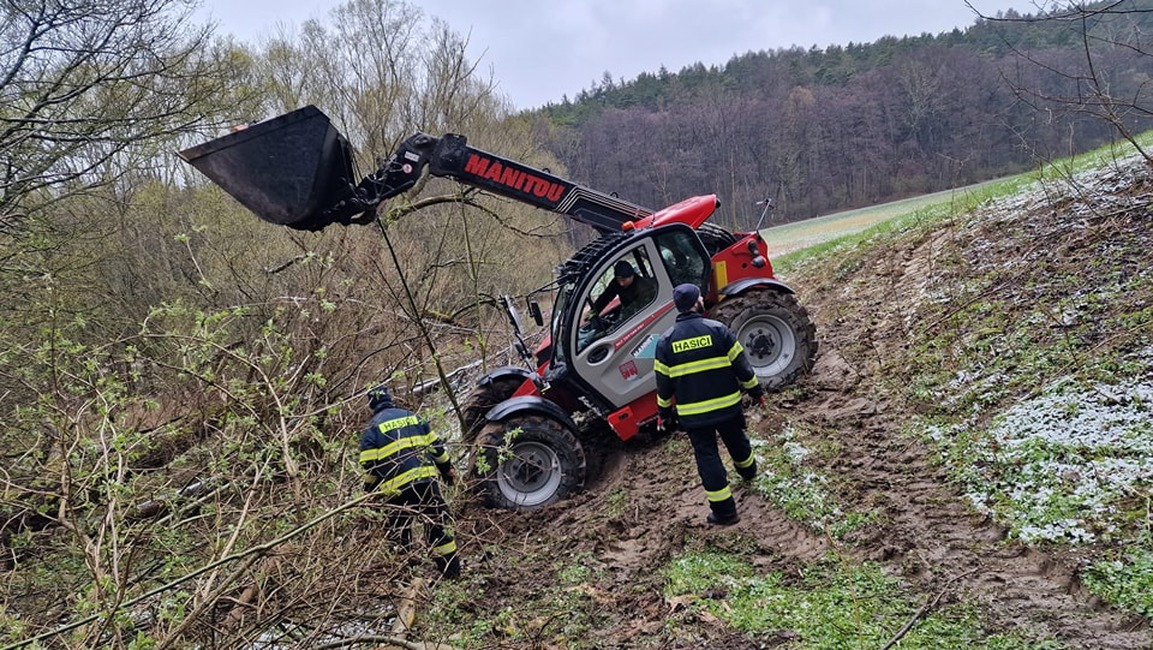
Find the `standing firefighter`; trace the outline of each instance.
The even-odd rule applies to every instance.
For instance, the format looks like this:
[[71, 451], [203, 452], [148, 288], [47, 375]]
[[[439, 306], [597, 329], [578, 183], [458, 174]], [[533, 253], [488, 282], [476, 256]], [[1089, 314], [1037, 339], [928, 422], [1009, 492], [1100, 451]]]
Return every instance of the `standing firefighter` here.
[[672, 420], [674, 403], [676, 415], [691, 440], [698, 470], [711, 510], [706, 520], [711, 524], [728, 525], [737, 523], [740, 519], [718, 448], [717, 439], [719, 435], [734, 462], [737, 473], [747, 481], [755, 477], [757, 469], [750, 442], [745, 433], [745, 421], [741, 401], [741, 389], [745, 390], [755, 400], [763, 404], [763, 391], [749, 362], [734, 334], [724, 324], [703, 317], [704, 304], [698, 287], [692, 284], [680, 284], [674, 290], [673, 297], [678, 313], [675, 325], [661, 337], [657, 346], [654, 365], [657, 381], [659, 428]]
[[428, 541], [435, 553], [437, 569], [446, 577], [459, 577], [461, 569], [447, 505], [441, 493], [437, 480], [438, 476], [450, 485], [454, 480], [455, 474], [444, 446], [427, 422], [413, 412], [395, 407], [389, 390], [382, 384], [369, 392], [368, 397], [373, 417], [361, 436], [359, 461], [366, 472], [365, 490], [381, 494], [390, 510], [390, 523], [393, 539], [404, 547], [411, 547], [413, 518], [419, 516], [423, 518]]

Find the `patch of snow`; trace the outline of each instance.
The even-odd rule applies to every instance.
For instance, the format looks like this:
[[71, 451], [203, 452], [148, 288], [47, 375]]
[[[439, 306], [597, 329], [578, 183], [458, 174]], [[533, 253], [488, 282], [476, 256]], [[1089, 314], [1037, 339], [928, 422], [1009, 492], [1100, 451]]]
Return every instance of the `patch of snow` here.
[[[977, 510], [999, 517], [1025, 542], [1052, 541], [1088, 543], [1113, 534], [1126, 516], [1122, 504], [1153, 493], [1153, 382], [1143, 377], [1115, 384], [1060, 382], [1038, 397], [1020, 403], [994, 417], [985, 430], [968, 430], [964, 427], [923, 426], [922, 434], [945, 447], [956, 440], [973, 438], [973, 444], [960, 455], [967, 466], [955, 468], [965, 485], [967, 498]], [[1148, 348], [1140, 356], [1146, 359], [1153, 355]]]

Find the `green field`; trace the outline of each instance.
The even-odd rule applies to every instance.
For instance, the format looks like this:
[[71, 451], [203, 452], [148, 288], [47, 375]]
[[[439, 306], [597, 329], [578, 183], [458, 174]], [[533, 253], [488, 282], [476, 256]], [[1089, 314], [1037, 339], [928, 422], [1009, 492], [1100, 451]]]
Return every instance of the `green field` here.
[[768, 245], [770, 254], [775, 257], [834, 240], [840, 237], [861, 232], [876, 224], [911, 213], [930, 205], [967, 199], [969, 194], [992, 183], [1000, 183], [1000, 179], [978, 184], [882, 204], [822, 216], [763, 229], [761, 233]]

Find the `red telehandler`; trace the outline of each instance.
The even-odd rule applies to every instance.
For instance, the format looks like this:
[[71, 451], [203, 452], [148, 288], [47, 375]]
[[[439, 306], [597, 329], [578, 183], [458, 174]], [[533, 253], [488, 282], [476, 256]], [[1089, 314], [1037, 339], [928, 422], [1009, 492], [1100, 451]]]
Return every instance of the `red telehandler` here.
[[[589, 422], [605, 422], [622, 441], [656, 428], [656, 400], [653, 355], [657, 339], [676, 319], [671, 295], [675, 285], [690, 282], [702, 287], [708, 317], [724, 322], [735, 332], [766, 390], [787, 386], [812, 368], [817, 348], [814, 325], [792, 289], [774, 277], [765, 242], [758, 233], [733, 233], [706, 222], [720, 205], [715, 195], [695, 196], [656, 212], [468, 145], [464, 136], [413, 134], [372, 173], [358, 180], [349, 143], [319, 109], [308, 106], [180, 152], [182, 157], [263, 220], [290, 228], [315, 231], [332, 224], [372, 224], [379, 204], [412, 188], [423, 173], [445, 177], [563, 215], [595, 228], [601, 235], [559, 267], [549, 288], [554, 294], [548, 337], [533, 353], [524, 344], [519, 317], [508, 298], [505, 302], [517, 334], [517, 348], [527, 367], [501, 367], [482, 376], [464, 402], [464, 440], [473, 446], [472, 467], [489, 505], [514, 509], [540, 508], [582, 490], [586, 479], [586, 446], [596, 444]], [[623, 309], [616, 298], [598, 314], [588, 313], [594, 301], [613, 279], [615, 264], [626, 259], [638, 275], [658, 287], [648, 304]], [[544, 324], [538, 302], [528, 301], [528, 308], [539, 326]]]

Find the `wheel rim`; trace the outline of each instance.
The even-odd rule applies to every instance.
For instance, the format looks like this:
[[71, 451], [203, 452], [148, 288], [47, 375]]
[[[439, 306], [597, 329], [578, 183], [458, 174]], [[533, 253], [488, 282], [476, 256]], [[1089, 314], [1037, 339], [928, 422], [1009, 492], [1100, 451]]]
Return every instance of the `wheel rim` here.
[[546, 502], [559, 488], [563, 478], [557, 454], [549, 446], [535, 442], [523, 442], [515, 445], [511, 451], [511, 456], [500, 464], [497, 473], [497, 482], [499, 489], [505, 498], [520, 505], [531, 507]]
[[753, 317], [741, 326], [737, 336], [754, 370], [759, 377], [772, 377], [783, 373], [792, 362], [797, 345], [795, 334], [785, 322], [777, 317], [762, 314]]

